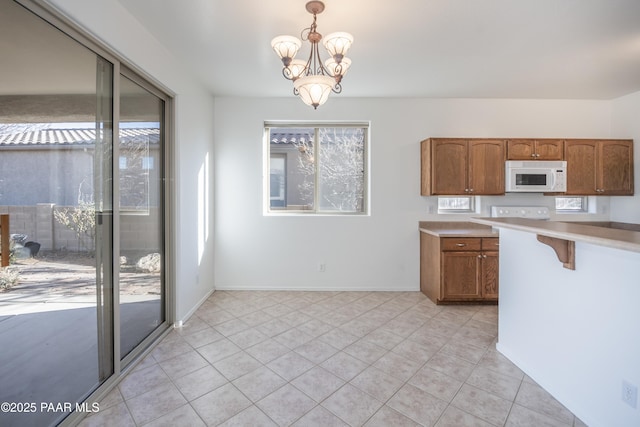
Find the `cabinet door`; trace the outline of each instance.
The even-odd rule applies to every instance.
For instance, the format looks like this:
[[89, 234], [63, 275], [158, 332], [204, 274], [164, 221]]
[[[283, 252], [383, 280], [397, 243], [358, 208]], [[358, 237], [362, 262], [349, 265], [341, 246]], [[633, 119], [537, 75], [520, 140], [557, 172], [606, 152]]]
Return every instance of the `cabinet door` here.
[[567, 163], [567, 189], [566, 194], [573, 195], [591, 195], [596, 194], [597, 171], [597, 142], [592, 140], [566, 140], [564, 152]]
[[532, 139], [516, 139], [507, 141], [507, 160], [563, 160], [563, 140], [549, 139], [534, 140]]
[[535, 153], [534, 149], [535, 141], [531, 139], [519, 139], [515, 140], [507, 140], [507, 160], [531, 160], [535, 159]]
[[483, 299], [498, 299], [499, 268], [498, 260], [499, 260], [498, 252], [483, 252], [482, 256], [481, 281], [481, 291]]
[[476, 195], [501, 195], [505, 193], [505, 167], [506, 149], [504, 140], [469, 140], [469, 193]]
[[553, 140], [536, 140], [535, 147], [535, 160], [563, 160], [563, 152], [564, 140]]
[[479, 299], [481, 295], [480, 283], [481, 279], [480, 275], [481, 271], [480, 267], [482, 259], [479, 252], [442, 252], [442, 267], [441, 271], [442, 277], [441, 283], [443, 288], [441, 293], [443, 301], [452, 300], [460, 300]]
[[431, 161], [429, 166], [431, 169], [431, 194], [436, 195], [460, 195], [468, 194], [467, 179], [467, 169], [468, 159], [467, 140], [447, 139], [449, 140], [432, 140], [431, 153]]
[[598, 168], [600, 175], [598, 180], [597, 191], [600, 194], [615, 195], [632, 195], [634, 191], [633, 186], [633, 142], [625, 140], [618, 141], [612, 140], [600, 141], [599, 153], [599, 163]]

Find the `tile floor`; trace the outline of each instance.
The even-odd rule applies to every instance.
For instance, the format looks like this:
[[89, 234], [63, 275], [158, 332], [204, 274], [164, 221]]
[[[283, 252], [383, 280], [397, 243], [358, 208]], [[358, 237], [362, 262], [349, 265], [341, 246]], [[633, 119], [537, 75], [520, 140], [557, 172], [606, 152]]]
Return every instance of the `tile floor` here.
[[101, 403], [99, 412], [83, 420], [82, 426], [313, 426], [474, 426], [581, 426], [585, 425], [515, 366], [495, 350], [497, 331], [497, 306], [436, 306], [419, 292], [288, 292], [216, 291], [182, 328], [173, 330]]

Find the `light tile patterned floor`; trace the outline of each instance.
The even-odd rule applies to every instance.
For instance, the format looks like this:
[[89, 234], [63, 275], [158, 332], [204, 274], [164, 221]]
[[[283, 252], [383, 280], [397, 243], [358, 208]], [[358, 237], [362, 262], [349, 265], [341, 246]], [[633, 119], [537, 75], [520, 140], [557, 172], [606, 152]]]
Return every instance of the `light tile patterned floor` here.
[[84, 419], [83, 426], [298, 426], [453, 426], [585, 426], [582, 422], [495, 350], [497, 331], [497, 306], [436, 306], [418, 292], [288, 292], [216, 291], [182, 328], [172, 331], [101, 403], [100, 412]]

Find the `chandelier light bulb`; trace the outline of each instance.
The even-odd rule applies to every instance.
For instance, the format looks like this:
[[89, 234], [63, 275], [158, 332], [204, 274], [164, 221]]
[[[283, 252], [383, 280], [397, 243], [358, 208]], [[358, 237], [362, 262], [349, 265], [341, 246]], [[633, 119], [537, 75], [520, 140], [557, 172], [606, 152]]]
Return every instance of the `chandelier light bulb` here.
[[323, 75], [313, 75], [301, 77], [294, 81], [294, 86], [303, 102], [308, 105], [313, 106], [315, 109], [326, 102], [332, 90], [335, 80], [331, 77]]
[[288, 65], [287, 78], [294, 80], [294, 81], [300, 77], [304, 76], [306, 69], [306, 61], [299, 59], [295, 59], [291, 61], [289, 67]]
[[333, 57], [332, 58], [327, 59], [324, 64], [331, 76], [337, 77], [341, 77], [345, 75], [349, 68], [351, 64], [351, 60], [345, 56], [340, 63], [337, 63]]

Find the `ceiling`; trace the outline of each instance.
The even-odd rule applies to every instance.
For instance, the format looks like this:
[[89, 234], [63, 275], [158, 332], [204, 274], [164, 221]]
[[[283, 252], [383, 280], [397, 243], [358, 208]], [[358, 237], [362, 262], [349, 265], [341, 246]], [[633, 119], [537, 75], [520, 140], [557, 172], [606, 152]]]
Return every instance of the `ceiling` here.
[[[640, 90], [640, 1], [634, 0], [325, 0], [326, 10], [318, 16], [318, 32], [325, 34], [336, 31], [347, 31], [354, 35], [354, 44], [348, 55], [354, 63], [343, 81], [343, 97], [433, 97], [611, 99]], [[121, 4], [164, 45], [198, 75], [216, 96], [291, 96], [292, 84], [281, 76], [281, 62], [270, 47], [270, 39], [281, 34], [300, 35], [301, 30], [311, 25], [312, 17], [305, 9], [306, 0], [192, 0], [188, 1], [120, 0]], [[308, 48], [306, 41], [298, 57], [306, 59]]]

